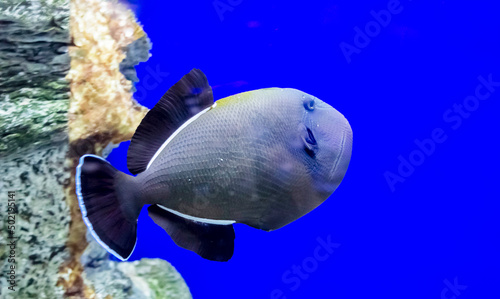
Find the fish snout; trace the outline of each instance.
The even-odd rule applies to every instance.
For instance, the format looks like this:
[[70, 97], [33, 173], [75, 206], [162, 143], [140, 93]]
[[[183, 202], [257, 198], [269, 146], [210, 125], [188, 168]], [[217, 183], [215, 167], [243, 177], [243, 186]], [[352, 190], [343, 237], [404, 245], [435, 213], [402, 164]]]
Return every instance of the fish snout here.
[[344, 127], [342, 131], [342, 137], [341, 137], [338, 149], [338, 154], [332, 166], [330, 173], [330, 181], [338, 186], [344, 177], [350, 162], [352, 150], [353, 133], [350, 125], [348, 121], [344, 117]]

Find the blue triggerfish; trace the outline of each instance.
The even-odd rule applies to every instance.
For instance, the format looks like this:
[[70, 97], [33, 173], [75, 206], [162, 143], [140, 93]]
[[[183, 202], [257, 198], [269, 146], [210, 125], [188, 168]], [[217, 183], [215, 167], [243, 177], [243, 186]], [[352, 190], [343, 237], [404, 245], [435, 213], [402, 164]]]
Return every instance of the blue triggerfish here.
[[240, 223], [266, 231], [276, 230], [298, 219], [317, 207], [333, 193], [341, 182], [347, 170], [352, 151], [352, 130], [346, 118], [333, 107], [313, 96], [295, 89], [271, 88], [250, 91], [224, 98], [214, 102], [211, 88], [204, 74], [200, 70], [194, 69], [167, 91], [153, 109], [148, 112], [134, 134], [127, 154], [127, 167], [135, 177], [118, 171], [103, 158], [93, 155], [81, 156], [76, 175], [76, 190], [83, 219], [97, 241], [109, 252], [122, 260], [128, 259], [134, 250], [137, 240], [137, 220], [142, 207], [147, 204], [149, 216], [166, 231], [178, 246], [192, 251], [209, 260], [226, 261], [233, 256], [235, 235], [232, 224]]

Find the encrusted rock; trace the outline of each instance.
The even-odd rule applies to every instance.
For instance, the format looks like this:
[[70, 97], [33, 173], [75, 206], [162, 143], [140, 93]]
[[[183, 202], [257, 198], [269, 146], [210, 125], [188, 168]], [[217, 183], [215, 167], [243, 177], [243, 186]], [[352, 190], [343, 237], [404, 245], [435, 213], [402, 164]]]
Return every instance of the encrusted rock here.
[[0, 212], [2, 220], [0, 227], [0, 270], [2, 274], [7, 272], [12, 263], [8, 262], [9, 251], [7, 246], [10, 242], [7, 226], [7, 197], [8, 191], [14, 191], [17, 209], [14, 226], [14, 234], [16, 242], [15, 253], [15, 269], [17, 284], [14, 291], [9, 290], [5, 274], [0, 276], [1, 298], [56, 298], [61, 298], [64, 293], [63, 289], [57, 286], [59, 267], [71, 256], [66, 246], [70, 220], [69, 210], [64, 198], [64, 189], [69, 180], [70, 173], [64, 162], [68, 147], [66, 143], [62, 143], [39, 149], [20, 155], [15, 154], [5, 158], [0, 158], [0, 197]]
[[62, 0], [43, 0], [35, 1], [1, 0], [0, 5], [0, 100], [1, 104], [0, 115], [0, 135], [2, 139], [0, 146], [0, 157], [13, 153], [22, 148], [38, 148], [63, 139], [67, 128], [67, 113], [69, 102], [69, 84], [64, 78], [69, 70], [69, 56], [67, 52], [67, 47], [70, 41], [69, 28], [69, 2]]
[[[116, 144], [130, 138], [147, 111], [132, 98], [133, 82], [138, 81], [133, 65], [148, 58], [151, 45], [147, 37], [131, 12], [115, 1], [95, 0], [0, 0], [0, 218], [0, 272], [0, 298], [191, 298], [188, 288], [179, 274], [167, 261], [144, 259], [130, 263], [121, 263], [109, 260], [109, 255], [91, 236], [83, 223], [75, 194], [74, 175], [79, 156], [89, 153], [100, 154], [111, 143]], [[15, 218], [14, 236], [16, 240], [15, 263], [9, 261], [10, 249], [7, 245], [11, 242], [6, 214], [13, 211]], [[13, 264], [16, 268], [16, 280], [15, 291], [8, 290], [10, 283], [6, 274]], [[8, 191], [15, 191], [16, 209], [8, 211]]]

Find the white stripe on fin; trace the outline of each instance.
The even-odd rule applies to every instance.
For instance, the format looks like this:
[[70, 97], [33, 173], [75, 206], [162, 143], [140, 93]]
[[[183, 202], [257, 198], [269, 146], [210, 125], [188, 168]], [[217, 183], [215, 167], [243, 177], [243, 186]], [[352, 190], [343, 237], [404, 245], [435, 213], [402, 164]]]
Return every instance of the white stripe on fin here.
[[188, 120], [183, 124], [171, 135], [169, 137], [162, 145], [157, 151], [148, 164], [146, 168], [147, 169], [148, 169], [161, 152], [166, 146], [180, 131], [186, 127], [195, 120], [205, 113], [211, 109], [216, 107], [217, 103], [216, 102], [211, 106], [206, 108], [195, 115]]
[[103, 158], [99, 156], [88, 154], [86, 154], [79, 159], [79, 164], [76, 169], [76, 192], [79, 204], [84, 222], [94, 238], [101, 246], [120, 260], [125, 261], [131, 256], [137, 244], [137, 237], [135, 241], [134, 247], [128, 257], [123, 257], [110, 248], [106, 243], [102, 241], [94, 230], [91, 222], [87, 217], [87, 209], [86, 209], [81, 190], [81, 168], [84, 162], [85, 157], [89, 156], [97, 158], [104, 161], [109, 164], [111, 164]]
[[220, 220], [201, 218], [192, 216], [184, 214], [174, 210], [170, 209], [158, 204], [159, 207], [169, 212], [186, 219], [190, 220], [209, 224], [222, 225], [230, 225], [235, 223], [237, 221], [231, 220]]

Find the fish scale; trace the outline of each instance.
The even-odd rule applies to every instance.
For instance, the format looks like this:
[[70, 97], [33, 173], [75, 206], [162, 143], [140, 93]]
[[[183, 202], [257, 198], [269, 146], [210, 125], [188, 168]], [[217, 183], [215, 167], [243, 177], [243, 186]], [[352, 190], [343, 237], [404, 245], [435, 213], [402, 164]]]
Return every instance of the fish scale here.
[[[160, 190], [172, 186], [168, 193], [181, 196], [183, 205], [159, 198], [157, 194], [144, 194], [150, 201], [195, 217], [225, 220], [241, 220], [240, 211], [265, 210], [266, 207], [251, 205], [263, 198], [268, 198], [272, 195], [285, 196], [289, 191], [288, 185], [273, 178], [275, 168], [269, 164], [276, 158], [268, 155], [273, 152], [282, 153], [287, 151], [283, 132], [290, 129], [282, 122], [270, 128], [265, 121], [255, 122], [258, 117], [262, 117], [262, 113], [255, 113], [255, 102], [268, 106], [269, 111], [278, 110], [278, 105], [290, 113], [295, 107], [287, 107], [286, 99], [282, 103], [273, 98], [248, 97], [244, 101], [240, 99], [241, 107], [233, 105], [222, 105], [209, 111], [176, 135], [165, 148], [151, 167], [138, 177], [144, 190]], [[196, 208], [196, 203], [205, 199], [203, 193], [186, 192], [197, 185], [212, 184], [216, 176], [218, 185], [222, 187], [210, 199], [217, 199], [219, 209], [213, 207], [210, 201], [206, 210]], [[196, 177], [189, 185], [187, 180], [200, 169], [207, 169], [205, 173]], [[150, 180], [150, 173], [164, 176], [162, 181]], [[242, 159], [249, 163], [241, 165], [234, 153], [240, 153]], [[228, 189], [237, 190], [233, 196], [229, 196]], [[190, 163], [185, 163], [181, 160], [188, 156]], [[239, 119], [238, 126], [230, 125]], [[252, 189], [254, 185], [259, 185], [260, 189]], [[200, 148], [200, 144], [205, 144], [204, 149]], [[248, 126], [253, 126], [253, 130], [248, 130]], [[248, 223], [257, 227], [258, 223]], [[231, 101], [231, 98], [218, 101]], [[222, 161], [224, 168], [219, 167]], [[265, 136], [259, 136], [263, 131]], [[240, 170], [235, 171], [238, 165]], [[255, 124], [262, 126], [256, 128]]]

